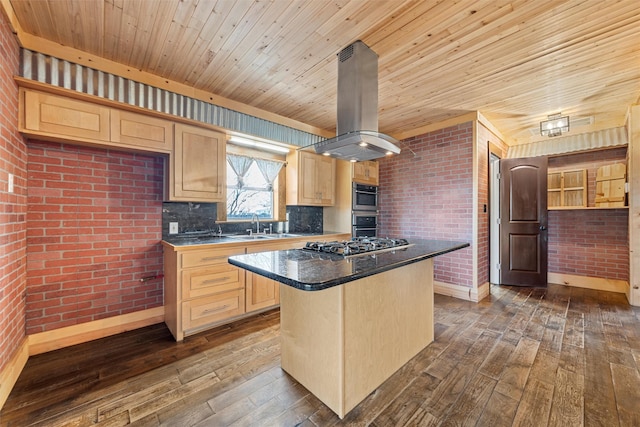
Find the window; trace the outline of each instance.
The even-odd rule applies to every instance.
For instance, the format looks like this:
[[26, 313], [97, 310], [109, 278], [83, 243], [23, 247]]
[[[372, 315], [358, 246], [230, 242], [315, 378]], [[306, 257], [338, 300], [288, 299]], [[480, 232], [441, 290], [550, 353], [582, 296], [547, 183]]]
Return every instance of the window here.
[[227, 171], [227, 220], [238, 220], [251, 219], [254, 213], [262, 219], [273, 219], [275, 210], [273, 185], [284, 162], [260, 159], [233, 154], [227, 154], [228, 167]]

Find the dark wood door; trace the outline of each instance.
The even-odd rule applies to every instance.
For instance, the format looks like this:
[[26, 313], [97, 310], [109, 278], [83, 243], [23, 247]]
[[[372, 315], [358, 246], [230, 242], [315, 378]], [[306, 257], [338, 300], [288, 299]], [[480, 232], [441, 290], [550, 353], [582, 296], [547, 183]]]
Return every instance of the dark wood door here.
[[500, 160], [500, 276], [501, 284], [529, 286], [547, 286], [547, 160], [546, 156], [532, 158]]

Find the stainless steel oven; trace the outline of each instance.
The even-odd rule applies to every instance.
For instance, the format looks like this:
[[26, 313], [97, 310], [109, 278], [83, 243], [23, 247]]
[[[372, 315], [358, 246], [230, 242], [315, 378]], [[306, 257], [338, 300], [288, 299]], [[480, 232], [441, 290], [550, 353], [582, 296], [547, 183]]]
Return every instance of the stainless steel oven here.
[[378, 211], [378, 186], [373, 186], [353, 183], [352, 206], [352, 211]]
[[377, 212], [352, 212], [352, 237], [376, 237], [378, 232], [378, 216]]

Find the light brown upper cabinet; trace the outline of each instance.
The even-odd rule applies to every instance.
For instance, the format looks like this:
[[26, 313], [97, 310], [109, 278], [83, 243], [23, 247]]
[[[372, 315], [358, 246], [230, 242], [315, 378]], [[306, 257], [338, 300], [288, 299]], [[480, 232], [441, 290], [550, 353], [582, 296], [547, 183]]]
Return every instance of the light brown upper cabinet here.
[[626, 204], [626, 194], [625, 190], [626, 176], [626, 165], [623, 163], [615, 163], [617, 164], [606, 165], [597, 169], [596, 178], [596, 184], [595, 203], [596, 207], [624, 207]]
[[286, 195], [287, 205], [315, 206], [332, 206], [335, 202], [335, 187], [336, 159], [303, 151], [296, 151], [287, 155], [286, 184]]
[[356, 162], [352, 163], [352, 181], [357, 183], [370, 185], [377, 186], [379, 185], [379, 166], [378, 162], [374, 161], [363, 161], [361, 162]]
[[222, 133], [203, 128], [181, 124], [175, 124], [175, 140], [174, 155], [170, 157], [169, 200], [178, 201], [225, 202], [226, 156], [226, 136]]
[[21, 97], [20, 132], [46, 140], [120, 148], [162, 153], [170, 153], [173, 148], [173, 122], [166, 119], [111, 107], [70, 97], [22, 88], [20, 90]]
[[125, 146], [144, 147], [154, 151], [170, 152], [173, 147], [173, 123], [168, 120], [127, 111], [114, 109], [111, 109], [111, 142]]
[[105, 143], [110, 141], [110, 108], [105, 106], [36, 91], [27, 90], [21, 88], [20, 93], [23, 104], [23, 110], [20, 115], [20, 131], [46, 139], [61, 140], [65, 139]]
[[573, 170], [553, 172], [548, 172], [548, 184], [547, 188], [548, 194], [548, 209], [554, 209], [582, 207], [587, 207], [587, 178], [586, 169]]

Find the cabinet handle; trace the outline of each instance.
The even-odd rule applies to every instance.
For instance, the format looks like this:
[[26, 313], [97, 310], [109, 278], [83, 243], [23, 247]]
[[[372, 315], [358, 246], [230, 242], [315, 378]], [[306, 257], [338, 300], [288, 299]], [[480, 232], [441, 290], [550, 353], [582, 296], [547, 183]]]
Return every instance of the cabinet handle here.
[[225, 277], [213, 279], [209, 279], [202, 282], [200, 283], [205, 284], [210, 284], [228, 281], [230, 278], [229, 276], [225, 276]]
[[205, 314], [203, 315], [216, 313], [222, 311], [223, 311], [228, 308], [231, 307], [227, 304], [226, 304], [222, 306], [214, 309], [209, 309], [205, 310], [201, 313]]
[[225, 256], [220, 256], [216, 257], [207, 257], [201, 258], [201, 261], [207, 261], [222, 260], [228, 258]]

